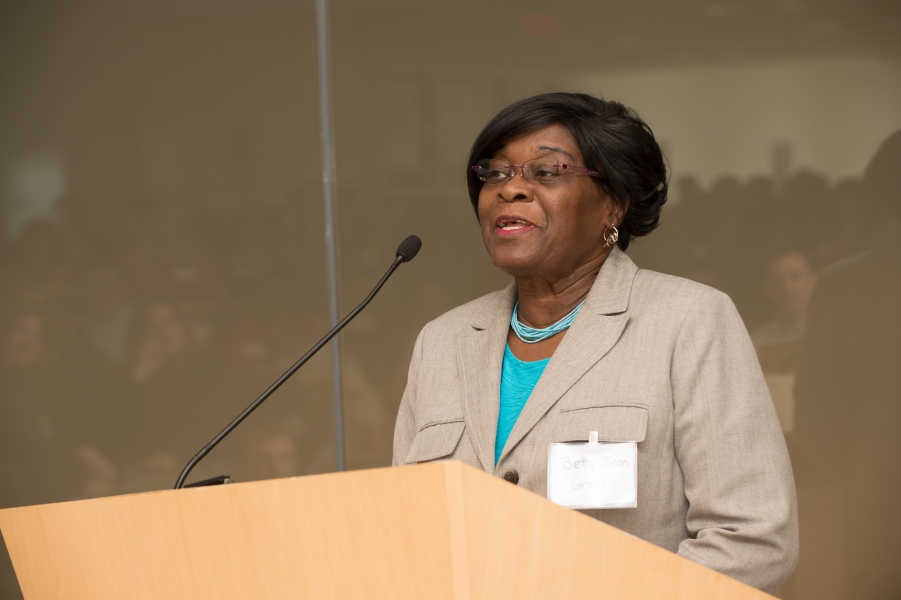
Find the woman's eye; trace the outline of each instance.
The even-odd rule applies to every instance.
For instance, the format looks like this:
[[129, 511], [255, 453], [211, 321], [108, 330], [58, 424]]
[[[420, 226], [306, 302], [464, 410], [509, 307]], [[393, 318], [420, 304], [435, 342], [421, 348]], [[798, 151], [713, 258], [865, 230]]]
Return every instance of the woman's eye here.
[[489, 181], [500, 181], [506, 178], [506, 173], [502, 171], [498, 170], [490, 170], [487, 172], [486, 179]]
[[535, 178], [545, 180], [553, 179], [556, 175], [556, 168], [551, 168], [544, 167], [536, 169], [534, 174]]

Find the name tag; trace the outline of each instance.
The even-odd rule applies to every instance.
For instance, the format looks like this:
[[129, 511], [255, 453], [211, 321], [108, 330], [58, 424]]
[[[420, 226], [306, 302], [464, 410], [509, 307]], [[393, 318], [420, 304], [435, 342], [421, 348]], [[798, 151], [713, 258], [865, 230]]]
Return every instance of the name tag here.
[[637, 442], [613, 443], [597, 443], [597, 432], [590, 432], [588, 443], [553, 443], [549, 445], [548, 464], [547, 496], [552, 502], [569, 508], [585, 509], [637, 508]]

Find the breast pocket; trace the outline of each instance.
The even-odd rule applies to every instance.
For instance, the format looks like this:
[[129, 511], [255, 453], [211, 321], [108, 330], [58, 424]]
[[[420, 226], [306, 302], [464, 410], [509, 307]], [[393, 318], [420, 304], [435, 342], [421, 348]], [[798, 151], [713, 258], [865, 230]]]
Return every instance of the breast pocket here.
[[649, 411], [647, 405], [613, 405], [582, 407], [565, 410], [560, 413], [555, 432], [555, 442], [586, 442], [590, 431], [597, 431], [599, 442], [643, 442], [646, 437]]
[[404, 463], [409, 464], [436, 460], [450, 456], [456, 449], [461, 439], [466, 424], [461, 420], [432, 423], [423, 426], [414, 438]]

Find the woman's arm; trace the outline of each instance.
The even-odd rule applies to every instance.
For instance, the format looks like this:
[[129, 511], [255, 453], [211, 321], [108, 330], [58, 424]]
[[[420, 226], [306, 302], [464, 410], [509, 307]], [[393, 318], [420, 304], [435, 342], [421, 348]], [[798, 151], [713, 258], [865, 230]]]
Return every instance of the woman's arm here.
[[423, 340], [425, 328], [418, 335], [409, 367], [407, 383], [398, 412], [394, 436], [392, 466], [402, 466], [416, 433], [416, 423], [413, 408], [416, 402], [419, 370], [421, 361]]
[[772, 592], [794, 571], [798, 552], [797, 510], [792, 472], [784, 438], [747, 331], [731, 300], [726, 295], [706, 288], [693, 301], [680, 328], [674, 351], [672, 370], [674, 406], [674, 443], [676, 456], [684, 476], [685, 493], [690, 505], [685, 521], [692, 538], [680, 543], [678, 554], [761, 589]]

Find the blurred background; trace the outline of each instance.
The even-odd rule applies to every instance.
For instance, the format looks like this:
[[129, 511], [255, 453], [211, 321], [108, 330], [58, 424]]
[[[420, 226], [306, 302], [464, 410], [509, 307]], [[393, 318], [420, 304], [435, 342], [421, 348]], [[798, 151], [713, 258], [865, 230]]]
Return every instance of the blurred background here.
[[[792, 455], [800, 505], [801, 555], [797, 572], [778, 594], [783, 598], [901, 598], [901, 288], [899, 143], [866, 171], [882, 142], [901, 127], [901, 5], [896, 0], [572, 1], [561, 4], [534, 1], [332, 0], [328, 2], [337, 198], [338, 281], [342, 314], [355, 306], [388, 267], [398, 242], [412, 232], [423, 238], [423, 251], [341, 335], [347, 463], [353, 469], [390, 465], [393, 425], [415, 336], [429, 319], [508, 282], [487, 260], [463, 180], [469, 146], [488, 118], [513, 100], [544, 91], [582, 91], [625, 102], [650, 123], [671, 165], [671, 196], [657, 231], [628, 250], [639, 266], [686, 277], [723, 290], [734, 299], [755, 342]], [[31, 0], [0, 3], [0, 508], [169, 488], [186, 461], [329, 328], [315, 5], [311, 0]], [[239, 481], [332, 471], [336, 468], [331, 355], [322, 351], [195, 470], [192, 480], [227, 473]], [[0, 598], [20, 598], [5, 548], [0, 556]]]

